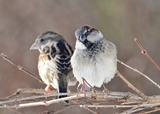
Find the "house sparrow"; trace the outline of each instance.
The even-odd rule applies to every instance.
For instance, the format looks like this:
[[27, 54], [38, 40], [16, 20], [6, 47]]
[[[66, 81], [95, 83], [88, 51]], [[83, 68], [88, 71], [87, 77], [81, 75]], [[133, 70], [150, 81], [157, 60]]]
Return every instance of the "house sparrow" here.
[[83, 83], [83, 78], [93, 87], [101, 87], [103, 83], [107, 83], [115, 76], [117, 68], [117, 60], [116, 62], [117, 54], [117, 50], [115, 45], [111, 42], [104, 38], [102, 33], [98, 30], [89, 25], [85, 25], [76, 30], [75, 35], [77, 39], [74, 53], [71, 59], [71, 64], [73, 69], [73, 73], [80, 85], [84, 84]]
[[[72, 86], [76, 84], [76, 80], [74, 76], [73, 77], [72, 69], [70, 61], [73, 51], [70, 45], [64, 40], [62, 36], [56, 33], [51, 31], [48, 31], [38, 36], [34, 43], [30, 48], [30, 50], [38, 49], [40, 53], [38, 63], [38, 69], [40, 77], [47, 86], [45, 89], [48, 92], [50, 90], [50, 86], [51, 86], [56, 89], [57, 89], [58, 93], [66, 93], [68, 88], [68, 86]], [[58, 98], [66, 97], [66, 95], [62, 95]]]

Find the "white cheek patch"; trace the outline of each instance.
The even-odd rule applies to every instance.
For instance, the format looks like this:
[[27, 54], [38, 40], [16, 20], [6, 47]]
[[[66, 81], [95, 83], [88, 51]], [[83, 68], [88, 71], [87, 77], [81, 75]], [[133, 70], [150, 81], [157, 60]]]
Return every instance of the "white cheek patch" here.
[[97, 42], [98, 41], [103, 38], [103, 36], [101, 32], [99, 31], [100, 32], [95, 31], [97, 32], [92, 32], [91, 34], [87, 36], [88, 41], [92, 42], [93, 43]]
[[83, 45], [85, 44], [81, 43], [78, 39], [76, 42], [75, 48], [78, 49], [83, 50], [88, 49]]

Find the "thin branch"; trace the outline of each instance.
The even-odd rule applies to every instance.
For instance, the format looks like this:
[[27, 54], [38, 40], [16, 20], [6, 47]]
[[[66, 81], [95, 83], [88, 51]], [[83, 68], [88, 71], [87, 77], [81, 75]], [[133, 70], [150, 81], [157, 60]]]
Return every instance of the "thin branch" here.
[[[136, 95], [128, 92], [113, 92], [111, 91], [108, 95], [108, 102], [113, 100], [119, 102], [124, 102], [127, 104], [123, 105], [124, 104], [116, 105], [98, 105], [94, 104], [94, 101], [92, 101], [92, 97], [93, 93], [91, 92], [86, 92], [86, 97], [89, 98], [91, 98], [86, 100], [89, 101], [87, 102], [83, 102], [83, 104], [81, 105], [78, 104], [82, 101], [83, 101], [82, 98], [86, 98], [85, 97], [84, 93], [63, 93], [64, 94], [69, 95], [73, 95], [63, 98], [57, 99], [49, 98], [52, 100], [47, 100], [48, 96], [56, 96], [62, 94], [62, 93], [58, 93], [52, 94], [54, 93], [47, 95], [35, 95], [31, 97], [19, 98], [9, 99], [5, 99], [5, 102], [4, 99], [0, 100], [0, 108], [20, 108], [27, 107], [40, 106], [42, 105], [47, 106], [54, 103], [58, 103], [66, 100], [70, 100], [77, 104], [74, 105], [78, 105], [81, 107], [85, 107], [86, 109], [86, 106], [92, 108], [92, 107], [99, 108], [122, 108], [143, 107], [147, 107], [160, 106], [160, 96], [148, 96], [148, 100], [147, 101]], [[105, 100], [104, 95], [105, 94], [100, 91], [97, 91], [97, 99], [96, 101], [100, 100], [98, 99], [103, 99], [104, 102]], [[92, 105], [88, 105], [89, 102], [91, 102], [92, 102]], [[78, 100], [77, 103], [72, 100]], [[133, 105], [131, 102], [135, 101]], [[39, 100], [38, 98], [44, 98]], [[129, 104], [130, 102], [131, 104]], [[128, 102], [128, 105], [127, 103]]]
[[33, 78], [37, 80], [42, 83], [43, 83], [41, 79], [37, 76], [30, 72], [26, 69], [19, 65], [18, 65], [10, 59], [7, 57], [8, 56], [2, 53], [0, 53], [0, 56], [5, 60], [16, 67], [21, 71], [27, 74]]
[[146, 95], [134, 86], [127, 80], [126, 80], [122, 74], [117, 70], [117, 73], [120, 78], [131, 88], [139, 95], [143, 98], [146, 98]]
[[120, 105], [122, 104], [118, 105], [79, 105], [80, 107], [84, 107], [97, 108], [130, 108], [134, 107], [138, 108], [143, 107], [141, 108], [146, 107], [160, 106], [160, 103], [152, 103], [154, 104], [150, 103], [152, 104], [143, 104], [129, 105]]
[[160, 108], [155, 107], [153, 110], [147, 111], [140, 114], [148, 114], [153, 113], [159, 111], [160, 111]]
[[[41, 106], [47, 106], [54, 103], [58, 103], [62, 101], [64, 102], [66, 100], [70, 100], [78, 98], [77, 97], [77, 95], [75, 95], [73, 96], [68, 97], [57, 99], [56, 99], [45, 101], [43, 101], [45, 100], [36, 102], [34, 101], [35, 102], [24, 103], [20, 104], [16, 103], [12, 105], [4, 104], [5, 105], [0, 105], [0, 108], [18, 108], [16, 109], [26, 107]], [[78, 97], [83, 98], [84, 96], [84, 94], [82, 94]]]
[[138, 107], [134, 107], [128, 110], [126, 110], [123, 112], [119, 114], [130, 114], [138, 112], [144, 110], [146, 108], [140, 107], [136, 108]]
[[[22, 88], [24, 89], [21, 88], [19, 89], [14, 93], [13, 94], [8, 96], [4, 98], [3, 99], [3, 100], [8, 99], [15, 98], [13, 97], [18, 97], [18, 96], [26, 93], [30, 93], [34, 94], [32, 93], [39, 94], [44, 94], [47, 92], [43, 89], [39, 89], [27, 88]], [[47, 93], [49, 94], [47, 95], [57, 93], [57, 91], [53, 90]], [[63, 94], [63, 93], [62, 92], [62, 94]]]
[[87, 107], [82, 107], [85, 109], [94, 114], [101, 114], [98, 112], [94, 111]]
[[[101, 114], [97, 112], [85, 107], [82, 107], [85, 109], [94, 114]], [[76, 101], [74, 100], [71, 101], [78, 106], [80, 103], [77, 102], [77, 99]], [[76, 95], [79, 97], [79, 94]], [[86, 95], [85, 93], [85, 97], [86, 99]], [[83, 94], [84, 94], [84, 93], [83, 92]]]
[[[11, 98], [6, 99], [6, 98], [1, 99], [0, 101], [0, 105], [2, 105], [2, 106], [6, 104], [7, 104], [22, 102], [24, 103], [25, 101], [29, 101], [37, 99], [47, 98], [52, 97], [63, 95], [74, 96], [84, 95], [84, 93], [57, 93], [51, 92], [48, 94], [40, 94], [27, 97], [22, 97], [18, 98], [16, 95], [14, 99], [13, 96], [11, 100]], [[136, 95], [129, 92], [114, 92], [110, 91], [107, 98], [110, 99], [116, 99], [120, 102], [122, 102], [124, 98], [124, 101], [128, 100], [126, 101], [128, 102], [133, 102], [133, 101], [137, 103], [142, 102], [143, 102], [143, 99], [140, 97]], [[104, 97], [105, 94], [100, 91], [97, 91], [97, 97], [96, 101], [98, 101], [102, 99], [102, 102], [105, 98]], [[156, 96], [152, 98], [150, 98], [151, 101], [148, 100], [148, 102], [152, 103], [155, 102], [160, 102], [160, 96]], [[86, 92], [87, 96], [88, 97], [92, 97], [93, 93], [91, 92]], [[32, 89], [34, 90], [33, 92], [34, 94], [36, 89]], [[31, 90], [30, 88], [27, 90]], [[26, 90], [28, 89], [23, 89]], [[62, 99], [61, 101], [63, 101]], [[76, 98], [77, 100], [77, 97]]]
[[140, 49], [142, 54], [146, 55], [147, 57], [156, 68], [160, 71], [160, 68], [156, 63], [150, 56], [147, 52], [148, 51], [144, 49], [140, 43], [137, 38], [134, 38], [134, 40]]
[[138, 70], [128, 65], [121, 61], [117, 59], [117, 63], [118, 62], [123, 65], [132, 70], [135, 72], [136, 72], [144, 77], [154, 84], [154, 85], [160, 89], [160, 85], [158, 84], [146, 75], [141, 72]]

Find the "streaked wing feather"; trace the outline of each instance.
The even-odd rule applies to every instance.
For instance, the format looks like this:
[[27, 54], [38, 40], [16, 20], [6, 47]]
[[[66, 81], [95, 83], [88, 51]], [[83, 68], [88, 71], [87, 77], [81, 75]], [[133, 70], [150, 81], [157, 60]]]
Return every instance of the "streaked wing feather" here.
[[[67, 75], [72, 69], [70, 61], [71, 57], [66, 55], [58, 55], [60, 56], [56, 58], [56, 63], [58, 70], [61, 74]], [[61, 58], [62, 56], [63, 58]], [[65, 57], [66, 58], [64, 58], [64, 57]]]

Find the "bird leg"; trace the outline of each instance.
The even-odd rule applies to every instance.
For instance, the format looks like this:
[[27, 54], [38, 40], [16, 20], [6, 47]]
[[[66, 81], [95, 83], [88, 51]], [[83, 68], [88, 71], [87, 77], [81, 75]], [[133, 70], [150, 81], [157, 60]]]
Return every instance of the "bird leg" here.
[[83, 83], [82, 88], [81, 88], [84, 93], [85, 99], [86, 97], [86, 93], [85, 84], [85, 80], [82, 76]]
[[[93, 87], [82, 77], [84, 89], [85, 89], [85, 83], [89, 86], [91, 86], [89, 87], [93, 90], [91, 91], [96, 95], [94, 96], [98, 96], [96, 94], [96, 91], [94, 87]], [[85, 92], [85, 94], [86, 94], [86, 93]]]
[[104, 96], [104, 98], [108, 98], [107, 97], [109, 93], [109, 90], [106, 88], [104, 84], [103, 83], [103, 88], [104, 88], [102, 92], [105, 93]]
[[46, 86], [45, 90], [46, 92], [44, 93], [48, 94], [50, 91], [50, 84]]

